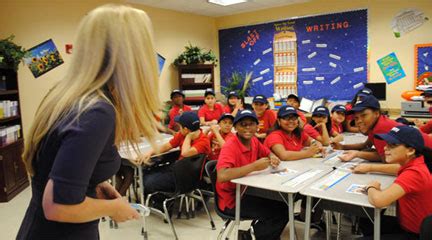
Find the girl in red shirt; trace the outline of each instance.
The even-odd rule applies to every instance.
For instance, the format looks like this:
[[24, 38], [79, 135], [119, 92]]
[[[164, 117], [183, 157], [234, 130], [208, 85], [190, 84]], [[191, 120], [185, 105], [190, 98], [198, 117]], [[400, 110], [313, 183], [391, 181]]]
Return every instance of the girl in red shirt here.
[[213, 89], [210, 88], [206, 90], [204, 95], [205, 99], [205, 104], [199, 109], [198, 114], [200, 121], [201, 125], [205, 125], [208, 126], [212, 125], [217, 124], [218, 120], [220, 117], [224, 112], [222, 105], [218, 103], [216, 103], [215, 93], [214, 93]]
[[[299, 116], [295, 108], [289, 105], [280, 108], [277, 115], [277, 121], [274, 128], [275, 130], [270, 133], [265, 140], [264, 144], [276, 154], [281, 160], [285, 161], [302, 159], [311, 157], [321, 151], [321, 144], [315, 141], [315, 143], [311, 144], [313, 139], [304, 132], [300, 127]], [[311, 146], [305, 150], [305, 146]]]
[[266, 138], [268, 130], [273, 127], [276, 121], [276, 115], [274, 111], [270, 109], [269, 108], [268, 102], [267, 98], [263, 95], [257, 95], [253, 98], [253, 102], [252, 106], [257, 117], [259, 122], [258, 126], [258, 130], [256, 134], [256, 137], [262, 141]]
[[[432, 154], [432, 150], [425, 147], [424, 139], [419, 130], [410, 126], [401, 125], [393, 128], [386, 134], [375, 134], [376, 138], [386, 141], [385, 152], [385, 160], [387, 163], [400, 164], [401, 166], [397, 174], [397, 178], [391, 186], [385, 189], [381, 189], [380, 183], [376, 181], [370, 182], [365, 190], [368, 195], [369, 202], [377, 208], [384, 208], [397, 200], [398, 205], [398, 217], [386, 216], [381, 216], [381, 231], [382, 237], [390, 233], [394, 240], [397, 235], [401, 236], [397, 239], [418, 239], [421, 225], [424, 218], [432, 214]], [[365, 236], [373, 233], [373, 227], [367, 219], [361, 222], [360, 226]]]
[[238, 94], [234, 91], [230, 91], [228, 95], [227, 105], [224, 108], [225, 113], [229, 113], [233, 116], [235, 117], [238, 111], [243, 109], [243, 106], [242, 99], [240, 99]]
[[332, 131], [336, 133], [340, 134], [344, 132], [344, 128], [343, 127], [346, 117], [346, 107], [342, 105], [338, 105], [334, 106], [331, 112]]
[[[315, 129], [319, 134], [315, 139], [322, 143], [322, 145], [326, 146], [330, 144], [330, 137], [333, 137], [332, 142], [339, 142], [343, 140], [343, 136], [339, 134], [332, 131], [332, 125], [330, 116], [328, 108], [324, 106], [320, 106], [315, 108], [312, 114], [312, 119], [310, 123], [310, 126], [305, 126], [305, 128], [306, 132], [312, 136], [316, 135], [316, 133], [312, 133]], [[311, 125], [313, 128], [312, 130], [310, 127]]]

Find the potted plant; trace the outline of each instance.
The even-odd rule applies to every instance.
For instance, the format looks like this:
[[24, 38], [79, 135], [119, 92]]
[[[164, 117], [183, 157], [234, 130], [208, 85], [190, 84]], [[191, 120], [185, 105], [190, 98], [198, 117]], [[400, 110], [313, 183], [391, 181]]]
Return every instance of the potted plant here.
[[253, 74], [253, 72], [247, 72], [243, 77], [242, 73], [236, 71], [234, 72], [233, 72], [230, 78], [225, 81], [226, 82], [226, 86], [221, 86], [222, 92], [226, 95], [231, 91], [236, 91], [241, 99], [242, 99], [247, 96], [248, 96], [248, 92], [250, 88], [250, 84], [249, 84]]
[[185, 51], [182, 53], [175, 59], [173, 65], [178, 66], [182, 64], [202, 64], [207, 62], [216, 63], [217, 61], [215, 54], [210, 50], [207, 52], [203, 52], [203, 49], [196, 46], [192, 46], [190, 42], [189, 45], [185, 47]]
[[11, 34], [8, 38], [0, 40], [0, 67], [7, 68], [11, 68], [15, 70], [16, 71], [18, 70], [18, 66], [21, 61], [26, 54], [26, 50], [20, 46], [14, 43], [13, 40], [15, 36]]

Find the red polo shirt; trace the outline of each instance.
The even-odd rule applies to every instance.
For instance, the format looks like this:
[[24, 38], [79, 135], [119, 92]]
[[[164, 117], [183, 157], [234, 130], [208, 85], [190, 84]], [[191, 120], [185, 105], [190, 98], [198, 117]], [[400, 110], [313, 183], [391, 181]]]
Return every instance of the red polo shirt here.
[[304, 114], [304, 113], [299, 110], [297, 110], [297, 115], [298, 113], [299, 117], [303, 122], [303, 123], [307, 123], [307, 120]]
[[[225, 168], [236, 168], [244, 166], [249, 164], [255, 161], [260, 158], [269, 156], [270, 150], [266, 147], [254, 136], [251, 140], [251, 144], [250, 149], [246, 148], [240, 141], [236, 135], [226, 142], [222, 148], [218, 159], [216, 168], [219, 170]], [[235, 208], [235, 195], [236, 185], [228, 181], [223, 183], [217, 182], [216, 185], [216, 189], [219, 199], [219, 208], [223, 211], [226, 207], [231, 209]]]
[[259, 124], [258, 127], [258, 133], [267, 133], [268, 130], [275, 124], [276, 120], [276, 114], [273, 110], [267, 109], [261, 117], [258, 117]]
[[180, 107], [176, 105], [175, 105], [170, 109], [169, 113], [170, 121], [168, 126], [170, 129], [174, 129], [175, 123], [174, 118], [179, 115], [180, 115], [180, 109], [182, 109], [183, 112], [190, 111], [192, 111], [191, 107], [186, 105], [182, 105], [184, 106], [181, 108]]
[[313, 126], [308, 123], [306, 123], [303, 128], [303, 129], [306, 134], [314, 139], [318, 139], [316, 138], [320, 136], [320, 134]]
[[[212, 133], [214, 132], [210, 133], [208, 137], [210, 141], [211, 147], [211, 154], [209, 155], [209, 159], [213, 160], [217, 160], [219, 156], [221, 148], [219, 145], [219, 143], [214, 133]], [[236, 136], [231, 132], [227, 133], [221, 133], [222, 138], [226, 141], [225, 142], [230, 138]]]
[[[346, 118], [347, 122], [354, 120], [354, 114], [349, 114], [349, 115], [347, 114], [345, 118]], [[349, 103], [345, 105], [346, 111], [346, 112], [350, 111], [353, 107], [350, 103]]]
[[205, 104], [199, 109], [198, 114], [199, 118], [204, 117], [204, 118], [206, 122], [214, 120], [218, 120], [220, 116], [224, 113], [224, 110], [221, 104], [217, 103], [216, 103], [213, 110], [210, 110], [208, 106]]
[[421, 131], [427, 134], [428, 134], [432, 133], [432, 120], [429, 120], [426, 124], [421, 127], [420, 128]]
[[227, 113], [231, 113], [232, 112], [230, 106], [229, 105], [225, 105], [224, 108], [224, 112]]
[[332, 122], [332, 132], [338, 133], [339, 134], [343, 133], [343, 125], [341, 123], [339, 124], [333, 121]]
[[298, 137], [293, 134], [290, 135], [285, 132], [282, 130], [276, 130], [269, 134], [266, 139], [264, 143], [264, 145], [270, 149], [273, 145], [279, 144], [283, 145], [287, 151], [301, 151], [304, 146], [306, 146], [307, 141], [309, 137], [304, 131], [301, 131], [301, 135], [302, 136]]
[[[207, 136], [200, 130], [200, 134], [199, 137], [191, 142], [191, 147], [193, 147], [197, 150], [199, 154], [203, 153], [209, 155], [211, 152], [210, 146], [210, 142]], [[181, 149], [185, 138], [186, 137], [179, 132], [174, 135], [174, 136], [169, 142], [172, 147], [175, 148], [179, 147], [181, 151]], [[180, 159], [184, 158], [181, 154]]]
[[432, 214], [432, 176], [424, 162], [424, 157], [422, 156], [412, 160], [408, 163], [400, 168], [398, 175], [394, 183], [397, 184], [403, 188], [405, 192], [404, 196], [398, 200], [399, 221], [402, 228], [410, 232], [419, 234], [421, 223], [425, 217]]

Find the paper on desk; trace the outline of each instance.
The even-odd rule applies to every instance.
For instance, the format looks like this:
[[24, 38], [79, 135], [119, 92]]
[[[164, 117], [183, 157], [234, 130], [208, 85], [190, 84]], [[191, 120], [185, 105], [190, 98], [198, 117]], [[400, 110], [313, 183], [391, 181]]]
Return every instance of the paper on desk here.
[[310, 170], [304, 172], [286, 181], [281, 184], [284, 186], [294, 187], [304, 182], [318, 174], [322, 172], [322, 170], [314, 170], [310, 169]]
[[332, 187], [345, 178], [351, 174], [350, 172], [338, 170], [335, 170], [334, 172], [327, 176], [327, 177], [311, 187], [312, 189], [319, 190], [323, 191], [328, 189]]
[[356, 194], [366, 194], [365, 189], [366, 185], [355, 184], [351, 184], [351, 185], [346, 191], [346, 192]]
[[340, 162], [341, 160], [339, 158], [340, 155], [344, 153], [342, 152], [344, 151], [338, 150], [331, 153], [324, 158], [323, 163], [325, 163], [327, 165], [334, 165]]
[[298, 171], [293, 169], [285, 168], [280, 169], [271, 171], [271, 173], [279, 176], [284, 176], [292, 174], [298, 173]]

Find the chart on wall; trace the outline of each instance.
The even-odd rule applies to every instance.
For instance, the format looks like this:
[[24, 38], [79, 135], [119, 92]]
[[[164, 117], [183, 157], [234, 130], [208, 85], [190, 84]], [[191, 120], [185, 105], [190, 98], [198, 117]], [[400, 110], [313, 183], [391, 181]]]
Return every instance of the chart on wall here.
[[250, 83], [249, 95], [263, 94], [270, 98], [275, 93], [281, 97], [285, 97], [292, 93], [311, 99], [347, 100], [352, 98], [358, 90], [362, 88], [367, 81], [368, 75], [368, 62], [367, 9], [315, 16], [311, 16], [268, 23], [219, 30], [221, 85], [226, 86], [233, 73], [239, 73], [243, 76], [252, 72]]

